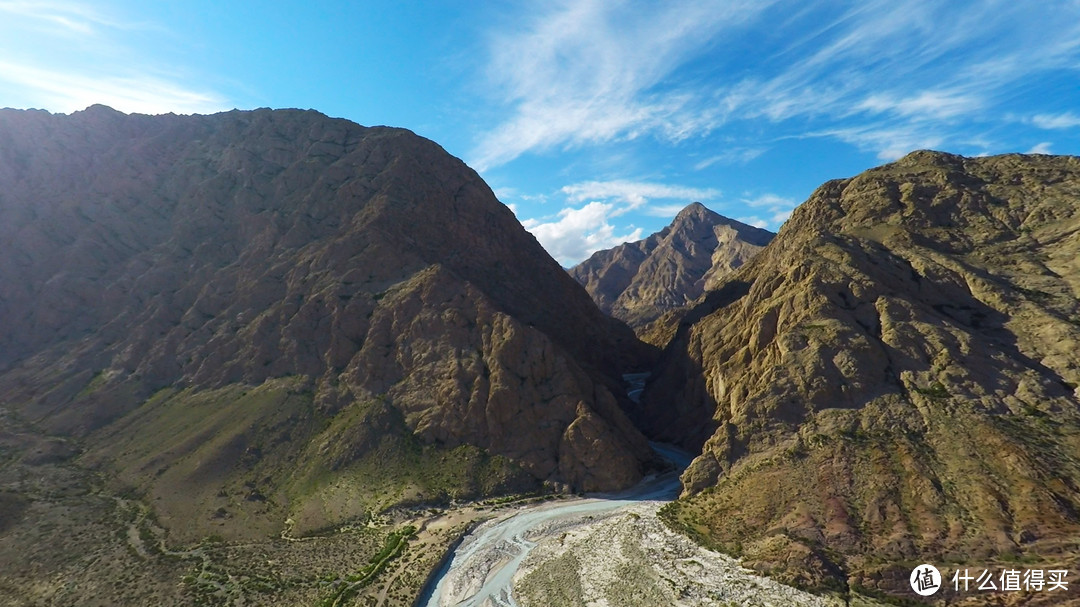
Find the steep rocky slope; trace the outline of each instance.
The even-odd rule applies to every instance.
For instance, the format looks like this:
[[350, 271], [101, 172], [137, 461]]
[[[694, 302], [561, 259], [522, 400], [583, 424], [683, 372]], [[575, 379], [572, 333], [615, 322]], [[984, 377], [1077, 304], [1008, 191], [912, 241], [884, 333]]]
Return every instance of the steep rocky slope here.
[[582, 284], [603, 311], [636, 327], [642, 327], [669, 310], [685, 305], [716, 285], [727, 275], [744, 264], [772, 239], [773, 233], [723, 217], [696, 202], [681, 210], [669, 226], [645, 239], [597, 252], [570, 270], [571, 275]]
[[313, 529], [402, 503], [519, 489], [547, 481], [589, 490], [627, 486], [638, 479], [651, 457], [649, 447], [621, 412], [621, 371], [648, 354], [625, 326], [604, 316], [469, 168], [431, 142], [398, 128], [367, 128], [312, 112], [262, 110], [205, 116], [139, 116], [97, 106], [69, 115], [0, 110], [0, 300], [0, 404], [44, 431], [83, 438], [84, 462], [118, 470], [121, 479], [153, 498], [164, 520], [194, 538], [221, 527], [226, 535], [277, 532], [288, 516], [301, 529]]
[[705, 542], [747, 557], [747, 562], [782, 579], [813, 586], [854, 587], [912, 597], [906, 581], [913, 566], [926, 561], [976, 567], [1021, 561], [1030, 568], [1054, 564], [1077, 570], [1080, 529], [1080, 217], [1080, 158], [1013, 155], [975, 159], [918, 151], [892, 164], [822, 186], [794, 214], [770, 246], [682, 317], [674, 340], [642, 398], [656, 438], [678, 441], [701, 452], [684, 476], [684, 497], [667, 510], [668, 518]]

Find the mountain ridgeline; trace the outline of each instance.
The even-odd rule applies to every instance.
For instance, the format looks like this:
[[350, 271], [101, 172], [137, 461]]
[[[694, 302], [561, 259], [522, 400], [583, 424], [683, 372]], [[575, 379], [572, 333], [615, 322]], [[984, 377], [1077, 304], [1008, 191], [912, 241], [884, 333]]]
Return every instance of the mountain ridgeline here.
[[651, 354], [626, 326], [603, 315], [471, 169], [430, 141], [398, 128], [367, 128], [310, 111], [236, 111], [210, 116], [130, 116], [98, 105], [70, 115], [0, 110], [0, 239], [6, 250], [0, 265], [0, 405], [45, 432], [78, 438], [85, 451], [79, 461], [113, 471], [121, 483], [143, 492], [180, 536], [203, 537], [210, 531], [234, 538], [277, 532], [288, 517], [300, 531], [325, 527], [394, 506], [536, 488], [541, 481], [582, 490], [609, 490], [633, 485], [652, 464], [651, 449], [622, 412], [622, 370], [643, 364]]
[[[972, 159], [932, 152], [915, 152], [895, 163], [823, 185], [796, 211], [769, 246], [695, 305], [671, 320], [676, 332], [643, 396], [643, 424], [656, 439], [675, 441], [700, 454], [683, 476], [684, 496], [665, 511], [669, 520], [703, 542], [740, 555], [753, 567], [797, 584], [912, 597], [907, 578], [914, 565], [930, 562], [1004, 568], [1019, 560], [1036, 567], [1078, 568], [1075, 539], [1080, 536], [1080, 227], [1080, 158], [1012, 155]], [[1066, 604], [1065, 595], [1040, 598], [1047, 604]]]
[[744, 264], [772, 239], [773, 233], [723, 217], [698, 203], [692, 203], [681, 211], [669, 226], [643, 240], [597, 252], [570, 270], [571, 275], [584, 286], [601, 310], [637, 328], [642, 328], [666, 312], [686, 305], [717, 285], [727, 275]]
[[[568, 273], [553, 261], [476, 174], [434, 143], [399, 128], [364, 127], [307, 110], [234, 111], [210, 116], [130, 116], [98, 105], [70, 115], [0, 109], [0, 425], [0, 535], [61, 560], [67, 569], [28, 565], [0, 583], [34, 598], [39, 579], [59, 602], [82, 565], [24, 532], [47, 507], [67, 521], [69, 496], [97, 504], [89, 512], [128, 512], [136, 500], [154, 513], [100, 532], [141, 561], [159, 522], [172, 545], [200, 545], [180, 558], [205, 559], [194, 585], [206, 576], [210, 543], [228, 550], [259, 539], [302, 550], [293, 537], [356, 527], [401, 507], [430, 506], [551, 487], [587, 491], [627, 488], [658, 467], [649, 439], [680, 445], [697, 456], [682, 477], [683, 495], [662, 512], [669, 525], [783, 581], [842, 594], [911, 596], [907, 574], [923, 562], [1080, 568], [1080, 158], [1012, 155], [973, 159], [926, 151], [817, 189], [776, 235], [734, 222], [693, 203], [659, 234], [595, 255]], [[31, 472], [57, 462], [54, 478], [80, 478], [78, 491], [53, 491]], [[622, 373], [652, 371], [639, 403], [628, 401]], [[296, 589], [321, 598], [329, 591], [320, 562]], [[181, 592], [171, 568], [156, 587], [132, 583], [152, 596]], [[388, 545], [339, 570], [373, 571]], [[4, 567], [25, 561], [17, 549], [2, 549]], [[666, 348], [660, 354], [617, 318], [625, 321]], [[259, 568], [275, 563], [258, 552]]]

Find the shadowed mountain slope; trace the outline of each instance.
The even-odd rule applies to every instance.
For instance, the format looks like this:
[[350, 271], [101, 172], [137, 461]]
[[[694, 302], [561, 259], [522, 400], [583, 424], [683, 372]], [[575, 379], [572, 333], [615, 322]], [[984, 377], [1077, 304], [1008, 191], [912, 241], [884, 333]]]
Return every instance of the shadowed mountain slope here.
[[230, 533], [276, 531], [290, 514], [300, 527], [314, 528], [399, 503], [505, 491], [547, 481], [590, 490], [619, 488], [637, 481], [652, 454], [622, 412], [621, 372], [649, 356], [627, 327], [603, 315], [471, 169], [431, 142], [399, 128], [368, 128], [308, 111], [236, 111], [210, 116], [141, 116], [97, 106], [70, 115], [0, 110], [0, 309], [0, 404], [47, 432], [85, 437], [85, 462], [117, 467], [121, 479], [157, 498], [166, 522], [184, 521], [196, 538], [222, 519], [237, 521]]

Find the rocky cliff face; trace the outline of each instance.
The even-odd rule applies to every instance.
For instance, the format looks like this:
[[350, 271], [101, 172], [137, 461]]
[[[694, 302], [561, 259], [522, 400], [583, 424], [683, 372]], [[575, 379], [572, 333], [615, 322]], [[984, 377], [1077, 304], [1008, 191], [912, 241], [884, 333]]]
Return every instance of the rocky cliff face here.
[[[69, 115], [0, 110], [0, 243], [0, 389], [2, 405], [49, 432], [86, 437], [87, 461], [120, 466], [123, 479], [159, 497], [179, 491], [194, 511], [164, 506], [166, 518], [197, 517], [228, 505], [230, 490], [252, 498], [232, 505], [257, 519], [304, 511], [314, 501], [322, 523], [358, 514], [338, 505], [351, 499], [368, 509], [366, 480], [342, 489], [340, 474], [388, 457], [412, 463], [387, 482], [402, 500], [494, 491], [546, 480], [588, 490], [623, 487], [639, 479], [651, 450], [621, 412], [620, 367], [633, 365], [646, 352], [627, 327], [604, 316], [493, 195], [478, 175], [433, 143], [401, 129], [367, 128], [312, 112], [259, 110], [206, 116], [130, 116], [97, 106]], [[461, 473], [452, 479], [425, 476], [440, 460]]]
[[772, 239], [773, 234], [724, 217], [711, 211], [699, 203], [693, 203], [682, 210], [668, 227], [646, 239], [598, 252], [570, 270], [571, 275], [584, 286], [601, 310], [636, 327], [642, 327], [669, 310], [685, 305], [716, 285], [727, 275], [744, 264]]
[[685, 496], [667, 511], [669, 518], [704, 541], [741, 554], [755, 567], [803, 584], [861, 588], [910, 596], [906, 576], [921, 562], [984, 564], [1026, 562], [1076, 566], [1075, 540], [1080, 534], [1080, 291], [1080, 165], [1077, 158], [1015, 155], [975, 159], [918, 151], [901, 160], [850, 179], [827, 183], [800, 207], [768, 247], [682, 318], [675, 338], [643, 399], [657, 435], [701, 450], [684, 477]]

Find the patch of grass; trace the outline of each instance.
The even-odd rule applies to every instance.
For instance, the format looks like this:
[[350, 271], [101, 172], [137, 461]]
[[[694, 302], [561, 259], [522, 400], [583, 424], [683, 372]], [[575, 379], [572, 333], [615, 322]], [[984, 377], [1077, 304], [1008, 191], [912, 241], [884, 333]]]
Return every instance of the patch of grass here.
[[[476, 446], [462, 445], [451, 449], [425, 443], [410, 431], [399, 409], [376, 399], [366, 403], [358, 403], [341, 412], [322, 433], [311, 440], [311, 445], [327, 445], [315, 453], [306, 453], [301, 458], [306, 464], [294, 471], [287, 490], [292, 503], [298, 505], [290, 514], [298, 523], [298, 532], [303, 535], [341, 524], [350, 518], [364, 516], [361, 511], [377, 513], [397, 506], [420, 507], [443, 506], [454, 500], [503, 495], [496, 502], [508, 502], [523, 498], [522, 493], [537, 490], [537, 482], [509, 458], [490, 454]], [[331, 504], [321, 512], [302, 507], [304, 503]]]
[[384, 571], [388, 563], [401, 554], [407, 545], [408, 541], [416, 532], [418, 528], [408, 525], [387, 535], [381, 550], [370, 558], [368, 564], [356, 573], [347, 576], [343, 582], [338, 584], [333, 593], [319, 602], [318, 607], [337, 607], [345, 605], [357, 595], [361, 589], [372, 583], [376, 577]]
[[915, 387], [914, 391], [925, 396], [936, 399], [940, 399], [949, 398], [951, 395], [941, 382], [935, 382], [927, 388]]
[[840, 437], [854, 442], [860, 444], [864, 444], [870, 442], [874, 437], [860, 427], [853, 428], [846, 428], [840, 431]]
[[807, 323], [798, 326], [797, 329], [800, 330], [804, 337], [816, 336], [820, 336], [828, 330], [828, 325], [824, 323]]
[[82, 389], [76, 394], [75, 399], [77, 400], [91, 395], [107, 383], [108, 377], [104, 370], [96, 373]]
[[1014, 285], [1014, 289], [1018, 292], [1022, 294], [1027, 298], [1037, 303], [1047, 303], [1053, 299], [1053, 295], [1049, 293], [1039, 290], [1026, 288]]

